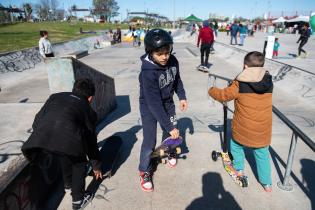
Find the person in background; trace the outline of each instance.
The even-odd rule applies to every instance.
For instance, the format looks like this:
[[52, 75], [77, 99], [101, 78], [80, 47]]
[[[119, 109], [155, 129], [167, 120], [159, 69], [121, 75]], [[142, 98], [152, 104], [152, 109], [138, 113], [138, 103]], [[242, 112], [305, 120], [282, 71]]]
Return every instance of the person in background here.
[[303, 49], [301, 48], [308, 42], [308, 38], [309, 38], [311, 33], [309, 29], [308, 28], [308, 24], [306, 24], [302, 27], [301, 32], [301, 34], [299, 39], [298, 39], [297, 43], [300, 43], [298, 49], [298, 54], [299, 58], [301, 56], [301, 52], [303, 52], [305, 54], [305, 58], [307, 56], [307, 52]]
[[227, 36], [229, 36], [230, 30], [230, 26], [232, 25], [228, 24], [227, 23], [226, 29], [225, 27], [227, 34]]
[[240, 44], [238, 45], [243, 46], [244, 45], [244, 41], [246, 37], [247, 31], [247, 29], [245, 25], [240, 24], [239, 26], [240, 40]]
[[39, 41], [39, 52], [44, 59], [48, 57], [54, 57], [54, 55], [53, 51], [52, 46], [48, 38], [48, 32], [46, 31], [40, 31], [40, 35], [41, 37]]
[[273, 58], [277, 58], [278, 56], [278, 50], [280, 46], [278, 39], [279, 38], [275, 38], [275, 41], [273, 51]]
[[232, 45], [233, 38], [235, 41], [235, 45], [237, 45], [237, 36], [239, 31], [239, 27], [236, 20], [235, 22], [234, 20], [234, 22], [230, 28], [231, 36], [230, 44]]
[[[205, 20], [203, 23], [203, 27], [200, 31], [198, 36], [197, 47], [199, 47], [201, 41], [200, 51], [201, 53], [201, 62], [199, 68], [201, 70], [206, 70], [208, 67], [208, 62], [210, 50], [212, 45], [213, 45], [214, 39], [214, 33], [210, 26], [208, 25], [210, 25], [208, 20]], [[204, 57], [205, 55], [205, 59], [204, 61]]]

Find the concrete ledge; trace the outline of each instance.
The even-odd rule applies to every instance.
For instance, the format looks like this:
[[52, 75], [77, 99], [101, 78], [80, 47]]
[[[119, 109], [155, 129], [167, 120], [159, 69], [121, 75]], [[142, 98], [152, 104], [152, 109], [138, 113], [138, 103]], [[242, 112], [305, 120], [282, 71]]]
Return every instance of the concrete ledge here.
[[69, 52], [68, 57], [76, 58], [74, 59], [79, 59], [88, 55], [88, 50], [79, 50], [72, 53], [70, 53]]
[[73, 58], [52, 58], [47, 61], [48, 69], [48, 78], [50, 90], [51, 93], [62, 92], [67, 92], [71, 91], [74, 83], [75, 79], [82, 78], [88, 78], [94, 81], [96, 89], [95, 95], [92, 102], [92, 107], [96, 112], [98, 116], [98, 121], [102, 120], [109, 112], [116, 108], [115, 91], [115, 86], [114, 79], [100, 72], [78, 60]]

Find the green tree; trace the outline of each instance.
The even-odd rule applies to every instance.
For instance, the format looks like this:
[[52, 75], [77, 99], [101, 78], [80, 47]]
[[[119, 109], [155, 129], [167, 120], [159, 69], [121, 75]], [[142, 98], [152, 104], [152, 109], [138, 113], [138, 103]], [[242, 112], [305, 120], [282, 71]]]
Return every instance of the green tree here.
[[94, 7], [93, 14], [100, 16], [104, 16], [105, 20], [109, 22], [112, 17], [115, 17], [119, 15], [118, 11], [119, 9], [118, 2], [117, 4], [116, 0], [93, 0], [93, 5]]

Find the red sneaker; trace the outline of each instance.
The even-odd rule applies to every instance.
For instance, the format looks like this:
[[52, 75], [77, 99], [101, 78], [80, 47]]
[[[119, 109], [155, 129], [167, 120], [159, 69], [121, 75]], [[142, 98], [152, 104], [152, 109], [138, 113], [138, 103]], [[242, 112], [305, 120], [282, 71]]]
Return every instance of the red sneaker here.
[[151, 174], [148, 172], [140, 172], [140, 182], [142, 190], [146, 192], [152, 192], [153, 190], [153, 186]]
[[266, 184], [267, 185], [263, 185], [264, 191], [269, 193], [272, 192], [272, 185]]

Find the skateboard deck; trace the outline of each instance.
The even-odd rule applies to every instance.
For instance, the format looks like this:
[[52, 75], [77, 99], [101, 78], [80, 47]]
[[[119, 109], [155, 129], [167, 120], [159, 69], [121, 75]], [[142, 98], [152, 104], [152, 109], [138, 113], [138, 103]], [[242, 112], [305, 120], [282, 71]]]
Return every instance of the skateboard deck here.
[[223, 152], [219, 152], [213, 151], [212, 154], [212, 158], [215, 162], [219, 156], [223, 159], [222, 160], [223, 166], [226, 171], [232, 178], [236, 183], [242, 187], [248, 187], [248, 180], [247, 176], [241, 175], [236, 171], [232, 164], [232, 161], [228, 153]]
[[[178, 137], [177, 139], [171, 139], [171, 137], [169, 137], [162, 141], [162, 142], [160, 146], [156, 147], [156, 148], [151, 155], [151, 157], [152, 159], [163, 160], [163, 159], [168, 157], [171, 155], [179, 155], [181, 152], [181, 150], [179, 146], [183, 141], [182, 137]], [[162, 161], [162, 163], [166, 163], [166, 161]]]

